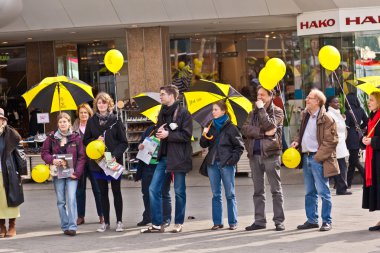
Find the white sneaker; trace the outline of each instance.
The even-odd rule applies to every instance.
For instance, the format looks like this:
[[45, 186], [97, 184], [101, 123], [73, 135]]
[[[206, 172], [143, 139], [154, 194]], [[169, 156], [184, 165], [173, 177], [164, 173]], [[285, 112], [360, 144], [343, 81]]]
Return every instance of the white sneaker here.
[[123, 232], [124, 230], [123, 225], [121, 221], [120, 221], [118, 222], [117, 223], [116, 232]]
[[104, 232], [111, 227], [110, 226], [110, 225], [105, 223], [104, 221], [103, 223], [101, 223], [100, 227], [95, 231], [100, 232]]
[[175, 224], [173, 229], [172, 232], [173, 233], [178, 233], [182, 231], [182, 226], [183, 228], [182, 224]]

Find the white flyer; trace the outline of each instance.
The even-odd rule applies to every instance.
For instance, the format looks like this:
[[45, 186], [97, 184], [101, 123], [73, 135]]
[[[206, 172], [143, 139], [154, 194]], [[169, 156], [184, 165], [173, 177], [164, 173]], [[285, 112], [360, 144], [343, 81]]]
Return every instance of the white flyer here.
[[157, 147], [159, 143], [157, 139], [155, 137], [154, 139], [151, 137], [146, 137], [143, 142], [142, 144], [144, 145], [144, 149], [140, 150], [139, 151], [136, 157], [136, 158], [149, 165], [150, 162], [152, 158], [152, 156]]

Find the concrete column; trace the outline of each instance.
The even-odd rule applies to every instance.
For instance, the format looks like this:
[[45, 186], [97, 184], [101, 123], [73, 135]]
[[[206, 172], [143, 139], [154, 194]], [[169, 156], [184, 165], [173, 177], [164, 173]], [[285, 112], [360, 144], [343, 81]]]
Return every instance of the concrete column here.
[[170, 83], [171, 78], [170, 73], [170, 46], [169, 31], [168, 27], [150, 27], [146, 28], [132, 28], [126, 30], [127, 49], [128, 59], [129, 92], [131, 97], [132, 97], [140, 93], [149, 91], [158, 92], [159, 87]]

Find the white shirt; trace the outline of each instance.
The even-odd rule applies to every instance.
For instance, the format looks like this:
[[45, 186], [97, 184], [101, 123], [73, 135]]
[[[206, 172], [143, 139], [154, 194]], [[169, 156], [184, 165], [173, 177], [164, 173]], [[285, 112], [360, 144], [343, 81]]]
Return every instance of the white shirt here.
[[320, 109], [319, 108], [317, 112], [315, 112], [312, 116], [311, 113], [303, 135], [301, 143], [302, 151], [303, 152], [317, 152], [317, 151], [319, 147], [317, 137], [317, 120]]
[[334, 120], [336, 123], [337, 128], [337, 132], [339, 140], [338, 144], [336, 148], [336, 155], [338, 159], [343, 158], [349, 156], [349, 152], [346, 146], [346, 142], [347, 132], [345, 121], [342, 115], [341, 114], [339, 108], [338, 110], [331, 107], [329, 107], [328, 110], [327, 114], [331, 116]]

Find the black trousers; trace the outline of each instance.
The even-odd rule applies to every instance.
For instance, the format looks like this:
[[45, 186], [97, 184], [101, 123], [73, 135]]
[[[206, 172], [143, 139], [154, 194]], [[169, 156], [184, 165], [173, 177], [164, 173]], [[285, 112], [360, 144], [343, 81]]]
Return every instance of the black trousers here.
[[346, 163], [345, 158], [339, 158], [341, 159], [337, 159], [340, 171], [340, 174], [335, 176], [334, 177], [336, 184], [336, 192], [337, 194], [341, 194], [346, 192], [348, 187], [347, 182], [347, 167]]
[[360, 164], [359, 159], [359, 149], [355, 149], [353, 150], [349, 150], [350, 155], [349, 158], [349, 163], [347, 177], [347, 181], [348, 187], [352, 187], [351, 186], [353, 180], [355, 169], [356, 168], [357, 168], [361, 175], [363, 180], [364, 180], [364, 167]]
[[[98, 184], [101, 194], [102, 206], [103, 210], [104, 220], [106, 224], [110, 224], [110, 205], [108, 193], [109, 192], [108, 181], [106, 180], [101, 179], [97, 179]], [[117, 222], [122, 221], [123, 203], [120, 185], [121, 185], [121, 180], [111, 180], [111, 186], [113, 194], [114, 200], [114, 205], [116, 214]]]

